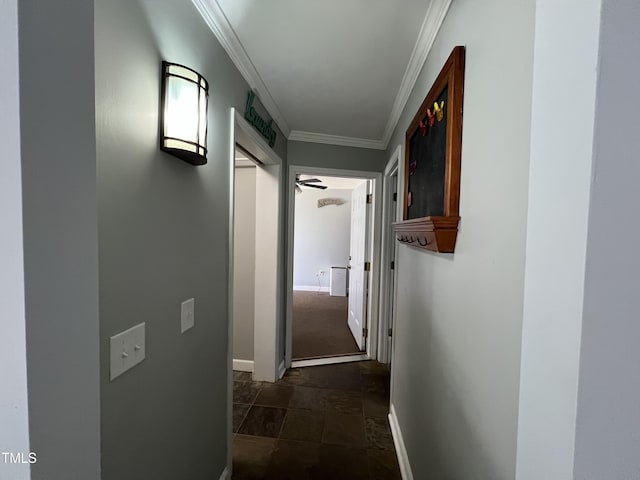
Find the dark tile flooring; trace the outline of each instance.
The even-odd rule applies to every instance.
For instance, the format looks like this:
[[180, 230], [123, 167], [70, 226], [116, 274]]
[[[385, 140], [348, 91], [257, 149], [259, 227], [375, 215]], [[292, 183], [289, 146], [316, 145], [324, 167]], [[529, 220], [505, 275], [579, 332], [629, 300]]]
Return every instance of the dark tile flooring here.
[[233, 479], [240, 480], [260, 479], [279, 480], [392, 480], [401, 479], [387, 417], [389, 400], [389, 372], [386, 366], [372, 361], [367, 361], [293, 369], [289, 370], [282, 379], [274, 384], [251, 381], [250, 373], [234, 372], [234, 404]]

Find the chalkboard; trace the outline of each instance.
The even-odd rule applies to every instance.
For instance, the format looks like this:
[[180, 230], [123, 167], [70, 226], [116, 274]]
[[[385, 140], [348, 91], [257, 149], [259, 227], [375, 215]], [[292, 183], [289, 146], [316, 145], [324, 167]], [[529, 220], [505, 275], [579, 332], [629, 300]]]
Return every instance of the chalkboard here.
[[[407, 206], [407, 219], [411, 219], [432, 216], [441, 216], [445, 214], [445, 181], [446, 167], [448, 88], [444, 89], [437, 98], [436, 103], [444, 106], [443, 110], [444, 114], [440, 119], [434, 118], [433, 125], [429, 125], [429, 119], [427, 115], [422, 119], [422, 123], [410, 138], [408, 191], [411, 195], [411, 204]], [[435, 115], [433, 105], [430, 106], [430, 114]]]
[[459, 214], [463, 102], [465, 46], [455, 46], [406, 130], [405, 138], [403, 220], [392, 225], [400, 242], [409, 246], [441, 253], [454, 253], [460, 218]]

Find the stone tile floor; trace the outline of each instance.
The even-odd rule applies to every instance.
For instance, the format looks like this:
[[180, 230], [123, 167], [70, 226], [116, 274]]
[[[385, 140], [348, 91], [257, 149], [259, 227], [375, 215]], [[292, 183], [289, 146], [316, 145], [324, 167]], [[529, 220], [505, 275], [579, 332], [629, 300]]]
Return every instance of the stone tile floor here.
[[290, 369], [282, 379], [274, 384], [251, 381], [251, 374], [244, 372], [234, 372], [234, 403], [233, 480], [267, 479], [272, 480], [394, 480], [401, 479], [387, 417], [389, 400], [389, 370], [385, 365], [370, 361]]

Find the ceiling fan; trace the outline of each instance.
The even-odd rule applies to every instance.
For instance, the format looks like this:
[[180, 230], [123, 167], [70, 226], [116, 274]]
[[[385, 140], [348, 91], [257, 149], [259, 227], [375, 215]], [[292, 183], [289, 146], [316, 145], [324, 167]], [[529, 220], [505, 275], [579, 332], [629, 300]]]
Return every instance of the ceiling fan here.
[[296, 175], [296, 184], [295, 189], [297, 193], [302, 193], [302, 187], [309, 187], [313, 188], [322, 189], [322, 190], [327, 189], [327, 186], [321, 185], [313, 185], [323, 181], [317, 178], [303, 179], [301, 180], [299, 175]]

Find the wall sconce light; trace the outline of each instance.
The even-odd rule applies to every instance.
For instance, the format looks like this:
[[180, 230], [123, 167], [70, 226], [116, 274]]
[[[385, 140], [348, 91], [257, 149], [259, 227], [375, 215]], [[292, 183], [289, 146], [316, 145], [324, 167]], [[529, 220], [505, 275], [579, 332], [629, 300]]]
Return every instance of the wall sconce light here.
[[167, 62], [162, 62], [162, 92], [160, 149], [194, 165], [202, 165], [207, 163], [206, 153], [208, 94], [208, 82], [198, 73], [184, 66]]

